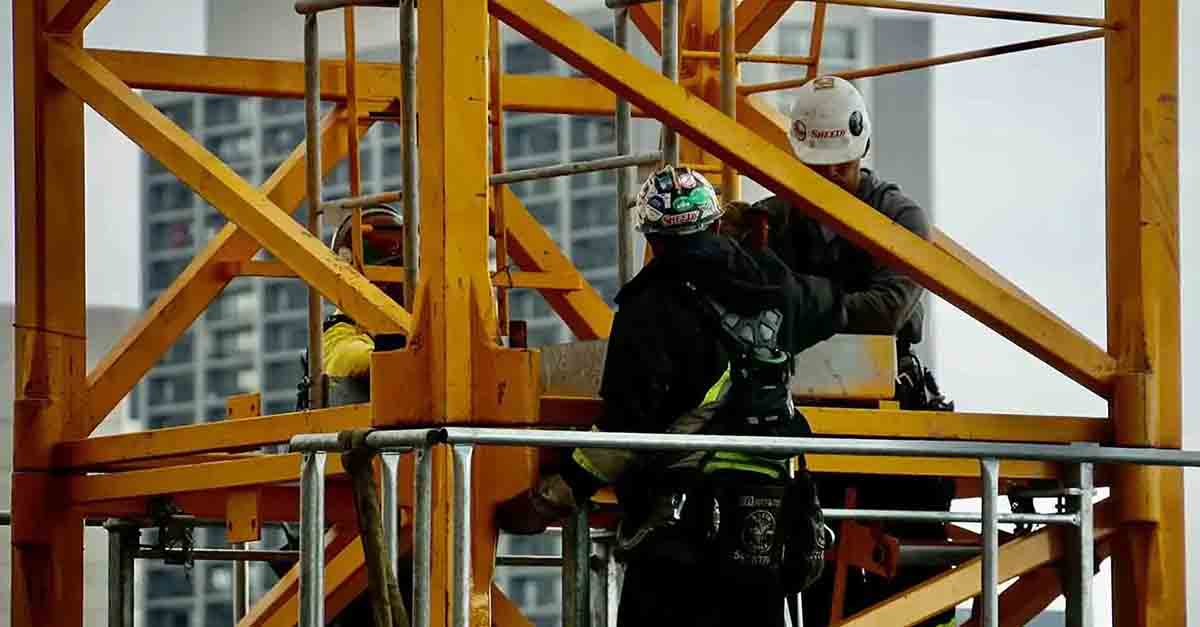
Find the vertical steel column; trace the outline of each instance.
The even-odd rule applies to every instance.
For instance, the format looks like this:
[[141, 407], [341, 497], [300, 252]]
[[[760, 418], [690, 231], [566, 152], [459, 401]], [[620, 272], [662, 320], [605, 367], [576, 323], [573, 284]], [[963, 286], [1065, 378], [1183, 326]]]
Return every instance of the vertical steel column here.
[[428, 445], [422, 445], [415, 448], [413, 553], [413, 627], [430, 627], [431, 579], [432, 505], [432, 451]]
[[109, 535], [108, 558], [108, 624], [112, 627], [134, 627], [134, 555], [139, 541], [140, 531], [138, 527], [122, 521], [111, 520], [105, 523], [105, 527]]
[[590, 627], [590, 567], [591, 547], [590, 532], [586, 507], [579, 507], [567, 519], [563, 527], [562, 542], [563, 562], [561, 576], [563, 597], [562, 604], [565, 627]]
[[325, 626], [324, 613], [324, 468], [326, 458], [326, 452], [303, 453], [301, 466], [300, 559], [300, 594], [299, 627], [321, 627]]
[[[322, 198], [320, 126], [320, 77], [319, 34], [317, 13], [305, 15], [304, 39], [305, 73], [306, 176], [308, 203], [307, 228], [319, 240], [322, 235], [321, 207]], [[321, 384], [323, 365], [321, 335], [322, 301], [319, 292], [313, 287], [308, 286], [308, 350], [309, 401], [310, 407], [317, 408], [323, 406], [323, 388]]]
[[[662, 39], [661, 43], [662, 73], [673, 82], [678, 82], [679, 64], [678, 44], [679, 38], [678, 18], [679, 14], [679, 0], [662, 0]], [[664, 124], [662, 129], [664, 161], [672, 165], [679, 165], [679, 148], [677, 134]]]
[[1092, 587], [1095, 570], [1094, 555], [1093, 464], [1081, 463], [1072, 469], [1072, 486], [1079, 489], [1079, 495], [1070, 497], [1072, 506], [1078, 517], [1078, 525], [1073, 529], [1079, 550], [1068, 552], [1068, 580], [1065, 585], [1066, 603], [1066, 627], [1089, 627], [1093, 626]]
[[[629, 199], [634, 192], [634, 170], [628, 167], [616, 169], [616, 184], [618, 231], [618, 275], [620, 286], [628, 283], [635, 274], [634, 263], [634, 237], [632, 231], [632, 219], [629, 208]], [[615, 119], [616, 151], [618, 155], [627, 155], [632, 153], [632, 123], [631, 106], [628, 101], [618, 96], [616, 100]], [[629, 24], [628, 9], [624, 7], [614, 10], [614, 41], [622, 50], [628, 50], [629, 40]]]
[[379, 455], [381, 462], [381, 511], [385, 546], [387, 550], [388, 560], [391, 569], [398, 579], [399, 557], [399, 531], [398, 474], [400, 457], [400, 453], [395, 451], [381, 451]]
[[[232, 583], [232, 596], [234, 627], [248, 613], [250, 606], [250, 596], [248, 570], [248, 563], [243, 560], [234, 560], [231, 565], [233, 582]], [[243, 542], [230, 544], [232, 549], [247, 549], [250, 544]]]
[[999, 623], [998, 594], [998, 554], [999, 550], [998, 533], [997, 503], [999, 496], [999, 462], [993, 458], [980, 459], [982, 500], [982, 534], [981, 538], [983, 553], [982, 557], [981, 590], [982, 606], [981, 627], [998, 627]]
[[405, 227], [404, 263], [405, 269], [405, 305], [410, 311], [414, 310], [418, 279], [420, 230], [419, 218], [420, 196], [420, 185], [417, 166], [418, 136], [416, 103], [417, 99], [417, 57], [416, 0], [399, 0], [400, 11], [399, 20], [401, 64], [401, 113], [402, 123], [401, 155], [402, 165], [403, 215]]
[[452, 445], [455, 472], [454, 489], [453, 559], [454, 563], [452, 623], [455, 627], [470, 627], [471, 558], [472, 552], [471, 548], [472, 466], [473, 445]]
[[[738, 74], [736, 56], [735, 0], [721, 0], [720, 13], [720, 71], [721, 105], [722, 112], [736, 120], [736, 91]], [[724, 164], [722, 168], [722, 193], [724, 201], [739, 200], [741, 195], [740, 177], [729, 164]]]

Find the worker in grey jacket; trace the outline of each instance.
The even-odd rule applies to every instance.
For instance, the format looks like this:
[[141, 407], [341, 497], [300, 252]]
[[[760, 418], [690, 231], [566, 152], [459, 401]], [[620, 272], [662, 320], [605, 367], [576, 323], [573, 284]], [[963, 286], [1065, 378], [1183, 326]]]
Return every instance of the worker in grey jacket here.
[[[897, 396], [902, 408], [946, 410], [954, 407], [940, 395], [930, 373], [922, 367], [911, 348], [923, 339], [923, 288], [905, 274], [889, 267], [812, 217], [814, 211], [773, 196], [746, 209], [761, 223], [765, 212], [768, 245], [794, 272], [828, 278], [842, 291], [847, 323], [842, 332], [896, 336], [899, 362]], [[834, 77], [819, 77], [803, 86], [791, 113], [789, 137], [796, 156], [819, 174], [921, 238], [929, 238], [930, 228], [927, 213], [896, 186], [860, 165], [870, 148], [871, 124], [863, 97], [850, 82]], [[939, 478], [894, 478], [850, 477], [845, 481], [828, 478], [820, 482], [822, 503], [841, 504], [847, 487], [857, 488], [860, 508], [947, 510], [953, 494], [951, 481]], [[933, 574], [911, 569], [888, 582], [865, 577], [849, 583], [846, 612], [850, 613], [896, 593]], [[828, 578], [805, 593], [805, 627], [821, 627], [827, 624], [832, 580]], [[889, 525], [886, 530], [905, 539], [935, 540], [946, 537], [941, 525]], [[926, 627], [954, 620], [952, 612], [921, 624]]]

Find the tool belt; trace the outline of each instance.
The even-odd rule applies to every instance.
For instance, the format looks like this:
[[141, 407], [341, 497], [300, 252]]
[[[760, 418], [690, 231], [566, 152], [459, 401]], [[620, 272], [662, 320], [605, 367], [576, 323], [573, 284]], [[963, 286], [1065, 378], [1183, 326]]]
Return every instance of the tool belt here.
[[766, 576], [778, 578], [788, 593], [798, 592], [806, 588], [819, 577], [824, 565], [824, 551], [830, 545], [814, 484], [806, 471], [802, 470], [795, 478], [770, 479], [756, 474], [734, 471], [723, 471], [703, 475], [696, 473], [685, 481], [671, 481], [643, 493], [636, 511], [628, 512], [618, 530], [615, 556], [622, 561], [659, 557], [679, 562], [681, 566], [700, 566], [716, 568], [733, 577], [759, 578]]

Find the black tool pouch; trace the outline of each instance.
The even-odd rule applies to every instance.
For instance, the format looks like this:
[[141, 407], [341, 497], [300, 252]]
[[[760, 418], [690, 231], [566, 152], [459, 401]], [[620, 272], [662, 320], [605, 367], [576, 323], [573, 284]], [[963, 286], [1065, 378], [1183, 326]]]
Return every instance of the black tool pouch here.
[[782, 482], [750, 483], [745, 481], [745, 476], [737, 472], [714, 477], [711, 487], [714, 518], [717, 522], [712, 539], [717, 565], [723, 572], [755, 578], [768, 574], [777, 575], [782, 564], [786, 531], [786, 522], [784, 514], [784, 501], [786, 487]]

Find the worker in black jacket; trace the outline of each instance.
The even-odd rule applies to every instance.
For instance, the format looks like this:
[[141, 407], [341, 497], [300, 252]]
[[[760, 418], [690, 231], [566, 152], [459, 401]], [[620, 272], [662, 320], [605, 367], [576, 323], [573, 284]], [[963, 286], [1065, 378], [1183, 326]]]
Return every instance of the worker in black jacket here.
[[[897, 344], [898, 370], [896, 397], [904, 409], [953, 410], [953, 405], [941, 396], [930, 372], [922, 366], [912, 348], [922, 340], [924, 323], [923, 288], [908, 276], [884, 264], [816, 219], [807, 207], [794, 205], [779, 197], [769, 197], [747, 208], [748, 214], [766, 215], [768, 246], [795, 272], [829, 278], [843, 293], [847, 319], [844, 333], [895, 335]], [[869, 151], [872, 127], [863, 97], [850, 82], [834, 77], [819, 77], [803, 86], [792, 109], [789, 137], [796, 156], [813, 170], [901, 226], [926, 240], [931, 229], [926, 211], [894, 185], [860, 164]], [[859, 507], [885, 509], [923, 509], [947, 511], [953, 496], [953, 482], [942, 478], [889, 478], [854, 477], [844, 481], [822, 480], [821, 501], [831, 506], [841, 505], [848, 485], [857, 488]], [[923, 569], [908, 568], [892, 581], [869, 577], [850, 582], [846, 611], [851, 613], [899, 592], [933, 574]], [[805, 627], [826, 626], [833, 583], [830, 573], [805, 594]], [[886, 529], [904, 539], [945, 539], [942, 525], [891, 524]], [[921, 624], [926, 627], [953, 622], [952, 610]], [[755, 220], [738, 217], [749, 224]]]
[[[605, 409], [595, 427], [603, 431], [751, 434], [742, 422], [748, 412], [736, 406], [746, 393], [783, 389], [776, 408], [752, 410], [755, 415], [781, 418], [771, 424], [806, 427], [803, 417], [793, 411], [785, 383], [794, 354], [830, 336], [844, 323], [841, 297], [828, 280], [794, 275], [769, 251], [749, 251], [716, 232], [722, 212], [712, 186], [697, 172], [668, 166], [651, 175], [637, 197], [637, 216], [655, 257], [617, 296], [618, 308], [609, 340], [601, 391]], [[785, 593], [806, 587], [820, 572], [827, 540], [813, 487], [802, 470], [799, 482], [787, 478], [787, 460], [727, 453], [634, 454], [628, 451], [576, 449], [557, 473], [543, 478], [537, 487], [502, 504], [497, 513], [502, 530], [535, 534], [588, 500], [603, 484], [615, 484], [624, 514], [618, 534], [617, 554], [627, 564], [617, 623], [623, 627], [674, 625], [725, 627], [782, 627]], [[774, 346], [783, 354], [771, 385], [750, 382], [743, 376], [747, 353], [719, 325], [757, 329], [756, 346]]]

